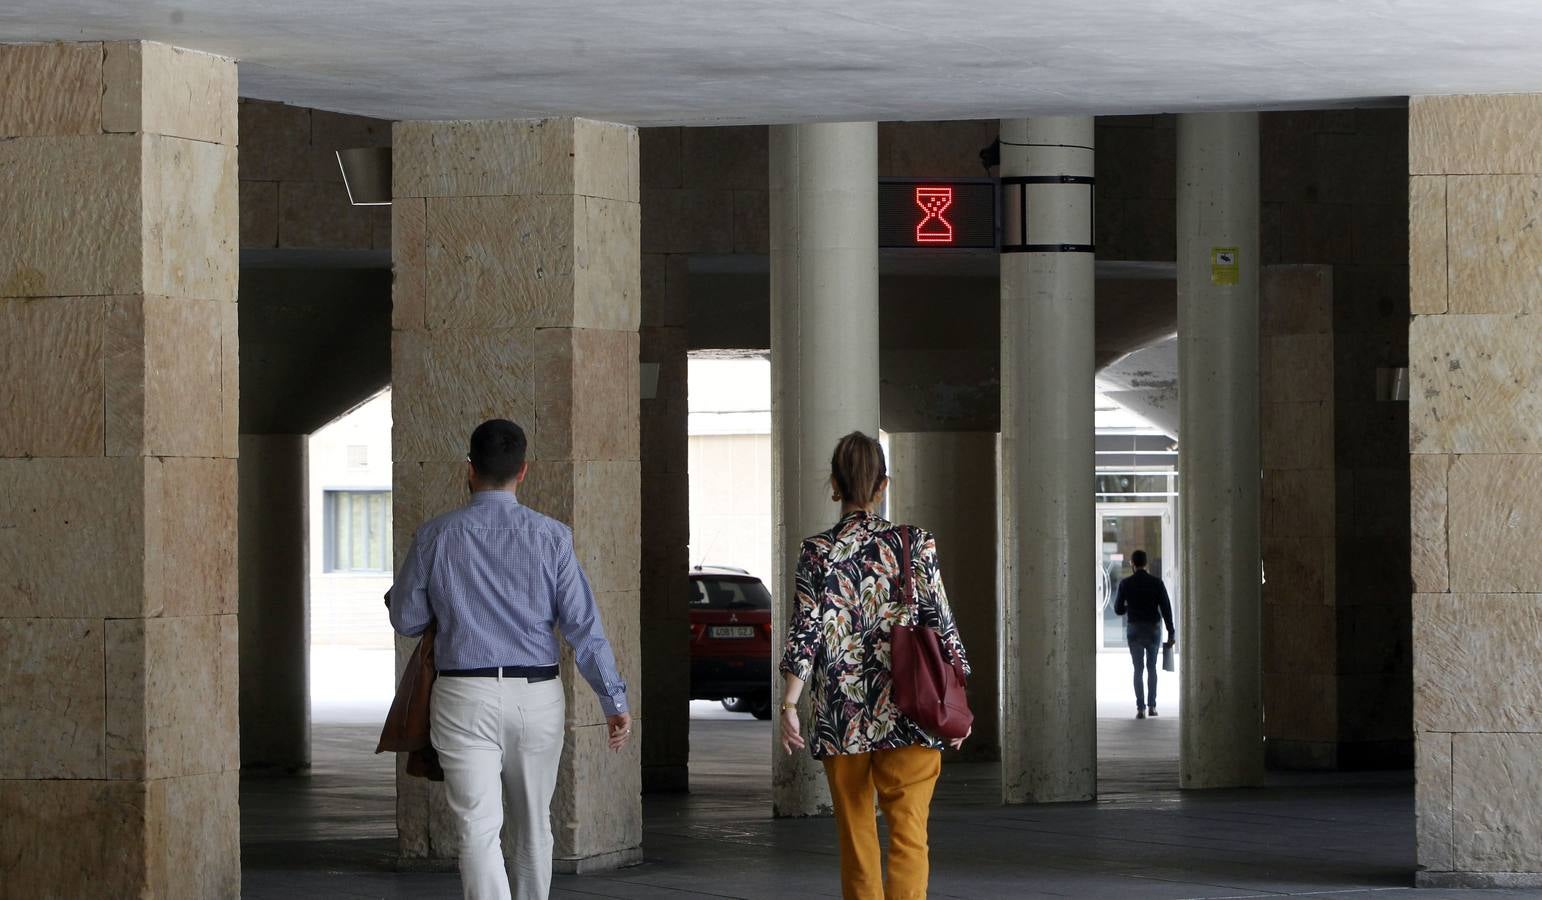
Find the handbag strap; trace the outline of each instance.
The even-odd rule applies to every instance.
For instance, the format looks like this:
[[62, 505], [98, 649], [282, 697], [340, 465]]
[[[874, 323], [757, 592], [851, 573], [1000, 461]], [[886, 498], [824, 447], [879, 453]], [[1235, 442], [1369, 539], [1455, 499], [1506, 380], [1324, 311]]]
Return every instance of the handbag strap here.
[[[903, 594], [907, 610], [910, 612], [912, 624], [919, 624], [919, 612], [916, 606], [914, 590], [914, 576], [911, 560], [911, 547], [914, 537], [914, 530], [910, 525], [900, 526], [901, 540], [901, 552], [903, 572], [902, 578]], [[955, 657], [947, 643], [944, 640], [941, 644], [944, 655], [961, 683], [966, 680], [961, 662]]]

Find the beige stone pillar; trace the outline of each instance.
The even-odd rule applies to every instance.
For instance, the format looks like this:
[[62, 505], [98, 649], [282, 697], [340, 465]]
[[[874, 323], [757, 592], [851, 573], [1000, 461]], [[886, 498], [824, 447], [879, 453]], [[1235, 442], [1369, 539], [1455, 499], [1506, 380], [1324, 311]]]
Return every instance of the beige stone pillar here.
[[1542, 535], [1542, 355], [1542, 236], [1534, 226], [1542, 210], [1542, 161], [1534, 137], [1542, 127], [1542, 95], [1417, 97], [1410, 102], [1410, 414], [1414, 694], [1419, 885], [1542, 887], [1542, 820], [1536, 809], [1542, 791], [1542, 692], [1537, 661], [1542, 655], [1542, 567], [1536, 563], [1538, 535]]
[[[879, 425], [877, 213], [877, 136], [874, 122], [772, 127], [770, 135], [771, 299], [773, 506], [774, 519], [773, 648], [781, 648], [794, 599], [796, 561], [803, 538], [832, 527], [839, 520], [839, 505], [831, 500], [829, 459], [839, 437], [856, 429], [876, 436]], [[789, 756], [781, 750], [779, 715], [773, 730], [773, 808], [775, 816], [828, 815], [832, 810], [822, 766], [804, 752]], [[782, 677], [772, 673], [772, 700], [780, 702]], [[809, 691], [804, 691], [802, 720], [810, 729]]]
[[911, 432], [889, 434], [891, 479], [890, 519], [927, 529], [935, 534], [946, 589], [972, 666], [968, 695], [975, 716], [973, 734], [961, 751], [944, 753], [944, 762], [992, 761], [1000, 758], [998, 634], [997, 435], [993, 432]]
[[244, 434], [240, 435], [239, 502], [240, 691], [241, 763], [244, 769], [290, 772], [310, 767], [309, 644], [309, 597], [308, 436], [301, 434]]
[[0, 892], [8, 896], [232, 898], [240, 894], [236, 640], [236, 71], [233, 61], [154, 43], [0, 45], [0, 333], [0, 849]]
[[[522, 424], [529, 437], [530, 475], [521, 490], [521, 502], [573, 526], [577, 553], [596, 593], [607, 635], [613, 644], [641, 735], [648, 730], [639, 663], [639, 226], [637, 133], [629, 127], [578, 119], [396, 123], [393, 144], [393, 469], [397, 567], [418, 524], [465, 501], [465, 450], [471, 430], [485, 418], [506, 417]], [[568, 727], [553, 815], [558, 871], [586, 871], [634, 862], [641, 857], [640, 752], [636, 739], [620, 754], [608, 752], [602, 709], [564, 647], [562, 663], [568, 703]], [[439, 785], [398, 777], [398, 826], [405, 860], [447, 859], [458, 851]]]

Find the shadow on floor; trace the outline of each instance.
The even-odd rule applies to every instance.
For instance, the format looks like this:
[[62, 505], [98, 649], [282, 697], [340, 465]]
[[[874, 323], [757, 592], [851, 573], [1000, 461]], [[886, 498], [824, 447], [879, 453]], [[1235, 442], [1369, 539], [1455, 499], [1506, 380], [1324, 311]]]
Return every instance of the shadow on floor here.
[[[1153, 720], [1100, 719], [1100, 801], [1016, 808], [999, 806], [999, 771], [994, 764], [949, 765], [940, 785], [932, 819], [933, 898], [1233, 898], [1330, 893], [1341, 898], [1408, 889], [1414, 867], [1412, 790], [1407, 773], [1378, 776], [1275, 776], [1266, 788], [1186, 794], [1176, 790], [1176, 718]], [[553, 898], [724, 898], [839, 897], [833, 825], [828, 819], [776, 820], [769, 819], [770, 724], [727, 714], [693, 720], [692, 794], [644, 798], [646, 863], [620, 872], [554, 879]], [[313, 772], [302, 778], [244, 778], [242, 789], [244, 897], [283, 900], [317, 897], [459, 898], [455, 875], [395, 873], [394, 760], [371, 754], [377, 729], [361, 725], [316, 725]], [[1417, 899], [1474, 896], [1477, 892], [1418, 892]], [[1523, 892], [1484, 892], [1485, 898], [1529, 896]]]

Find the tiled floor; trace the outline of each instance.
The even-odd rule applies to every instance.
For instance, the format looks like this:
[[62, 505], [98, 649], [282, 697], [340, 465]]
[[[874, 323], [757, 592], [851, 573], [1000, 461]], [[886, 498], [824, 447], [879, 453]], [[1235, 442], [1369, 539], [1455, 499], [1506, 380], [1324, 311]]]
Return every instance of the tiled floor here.
[[[1306, 895], [1358, 898], [1410, 890], [1414, 859], [1412, 793], [1408, 775], [1275, 777], [1266, 789], [1182, 794], [1175, 789], [1177, 719], [1151, 720], [1100, 719], [1101, 799], [1094, 803], [1005, 808], [997, 804], [997, 770], [991, 765], [950, 766], [943, 775], [931, 825], [934, 898], [1216, 898]], [[605, 875], [555, 878], [554, 898], [709, 898], [839, 897], [837, 858], [831, 821], [769, 819], [769, 727], [746, 716], [718, 715], [693, 721], [693, 794], [645, 798], [645, 864]], [[244, 896], [280, 900], [317, 897], [459, 898], [458, 878], [452, 874], [397, 874], [392, 867], [395, 838], [391, 759], [371, 756], [373, 726], [317, 726], [314, 770], [307, 779], [247, 779], [243, 785]], [[1526, 892], [1417, 891], [1409, 900], [1465, 896], [1488, 898], [1537, 896]]]

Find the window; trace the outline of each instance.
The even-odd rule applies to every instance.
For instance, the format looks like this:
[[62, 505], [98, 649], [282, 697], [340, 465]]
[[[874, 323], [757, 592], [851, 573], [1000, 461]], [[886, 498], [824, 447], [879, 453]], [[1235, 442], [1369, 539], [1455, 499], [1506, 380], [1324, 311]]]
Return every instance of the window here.
[[691, 606], [698, 608], [729, 610], [742, 609], [758, 609], [769, 610], [772, 606], [770, 595], [761, 582], [754, 579], [692, 578]]
[[392, 566], [391, 491], [325, 491], [324, 496], [324, 572], [355, 572], [390, 573]]

